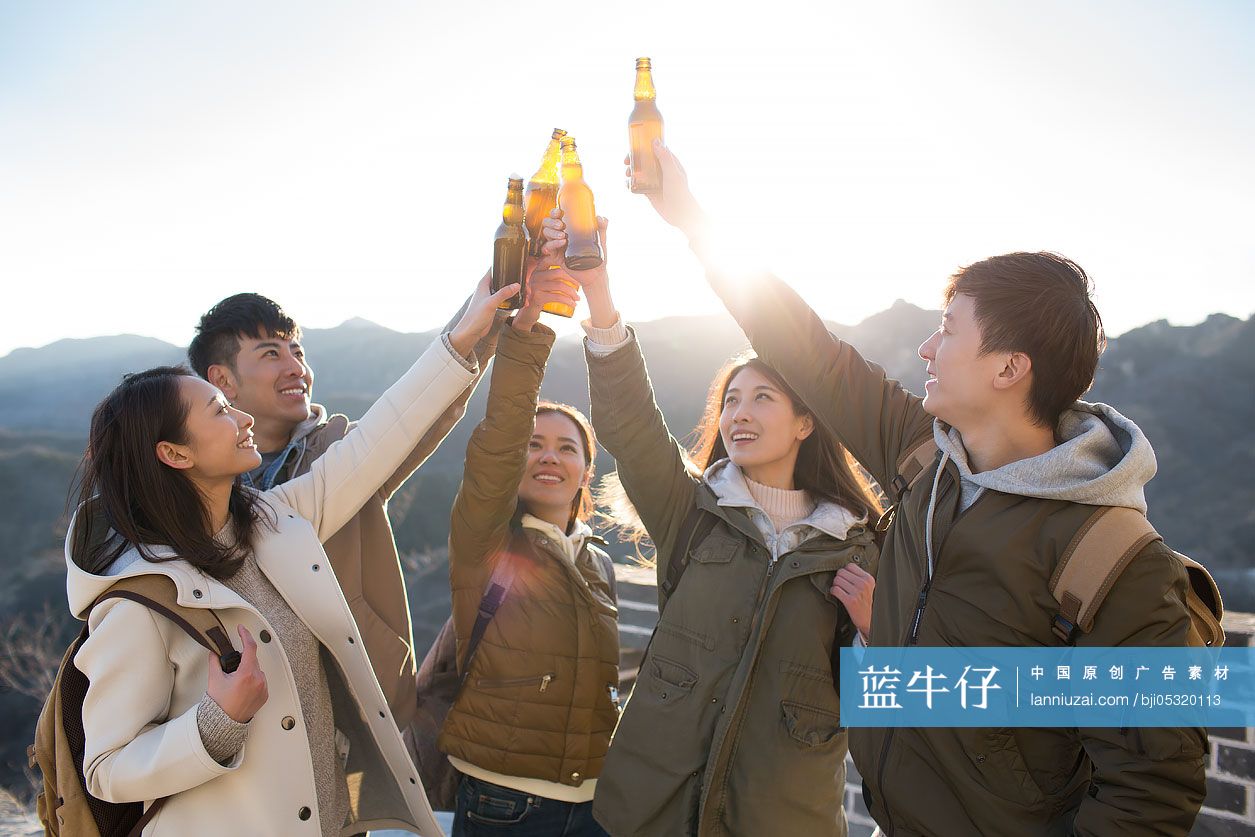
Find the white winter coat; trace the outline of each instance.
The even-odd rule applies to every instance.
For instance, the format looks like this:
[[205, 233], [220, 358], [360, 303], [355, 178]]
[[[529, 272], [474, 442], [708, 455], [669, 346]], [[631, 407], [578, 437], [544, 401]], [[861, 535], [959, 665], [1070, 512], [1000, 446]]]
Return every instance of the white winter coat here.
[[[100, 799], [123, 803], [172, 796], [144, 831], [144, 835], [310, 835], [322, 835], [307, 735], [291, 669], [272, 627], [239, 595], [185, 562], [134, 561], [118, 576], [97, 576], [82, 571], [70, 557], [71, 536], [66, 538], [67, 586], [71, 611], [79, 618], [119, 578], [152, 572], [173, 579], [181, 606], [214, 609], [238, 647], [237, 625], [243, 624], [258, 641], [258, 661], [268, 680], [269, 699], [249, 724], [247, 742], [232, 763], [222, 766], [207, 753], [199, 734], [195, 713], [207, 687], [208, 653], [169, 621], [128, 600], [108, 600], [90, 612], [91, 635], [76, 656], [76, 665], [91, 681], [82, 712], [87, 742], [84, 763], [87, 790]], [[397, 468], [426, 430], [472, 381], [472, 374], [439, 339], [372, 407], [352, 431], [317, 460], [309, 473], [262, 494], [277, 518], [277, 528], [259, 525], [254, 552], [259, 567], [321, 643], [337, 728], [349, 741], [346, 770], [353, 809], [345, 836], [379, 828], [404, 828], [426, 835], [442, 835], [365, 653], [362, 640], [322, 547]], [[150, 550], [160, 556], [174, 553], [158, 545]]]

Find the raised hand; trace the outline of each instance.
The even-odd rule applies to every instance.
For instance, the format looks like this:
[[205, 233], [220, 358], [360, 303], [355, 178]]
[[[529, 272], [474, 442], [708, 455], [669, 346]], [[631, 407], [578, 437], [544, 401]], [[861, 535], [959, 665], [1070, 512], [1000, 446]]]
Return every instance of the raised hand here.
[[216, 654], [210, 652], [207, 693], [227, 715], [238, 723], [248, 723], [269, 698], [266, 678], [257, 661], [257, 645], [250, 633], [243, 625], [239, 625], [238, 630], [243, 646], [239, 665], [234, 672], [225, 673]]
[[[662, 186], [659, 191], [647, 194], [650, 202], [663, 220], [682, 231], [691, 238], [698, 233], [704, 222], [704, 214], [689, 188], [687, 175], [678, 158], [659, 140], [653, 140], [653, 150], [659, 162], [662, 176]], [[627, 177], [631, 178], [630, 155], [624, 158]]]
[[[618, 317], [610, 292], [608, 269], [609, 256], [608, 239], [609, 219], [598, 216], [597, 220], [603, 252], [603, 263], [595, 268], [578, 271], [563, 271], [568, 278], [576, 282], [582, 288], [589, 305], [592, 324], [599, 328], [609, 328]], [[566, 232], [561, 209], [555, 208], [542, 224], [542, 236], [551, 244], [556, 244], [560, 253], [566, 242]]]
[[501, 303], [505, 301], [518, 292], [519, 286], [516, 282], [502, 288], [495, 293], [491, 293], [491, 269], [480, 281], [465, 313], [449, 334], [449, 339], [455, 351], [468, 359], [477, 342], [486, 335], [493, 325], [496, 313]]
[[561, 303], [574, 307], [579, 303], [578, 284], [564, 267], [555, 267], [550, 269], [543, 259], [534, 268], [527, 279], [525, 287], [525, 304], [515, 315], [512, 323], [514, 328], [523, 331], [530, 331], [538, 320], [544, 306], [550, 303]]

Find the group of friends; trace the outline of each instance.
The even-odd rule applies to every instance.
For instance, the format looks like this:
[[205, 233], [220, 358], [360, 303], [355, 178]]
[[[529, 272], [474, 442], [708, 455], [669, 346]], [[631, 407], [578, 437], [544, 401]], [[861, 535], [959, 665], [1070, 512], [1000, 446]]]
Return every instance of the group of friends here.
[[[656, 404], [641, 343], [614, 304], [608, 267], [567, 271], [561, 211], [544, 221], [542, 254], [530, 262], [525, 305], [507, 318], [498, 309], [519, 287], [491, 291], [489, 276], [418, 361], [356, 422], [310, 401], [314, 376], [297, 324], [268, 298], [244, 293], [224, 300], [203, 316], [185, 366], [129, 374], [93, 413], [79, 509], [66, 542], [69, 606], [91, 629], [73, 662], [91, 683], [83, 704], [85, 788], [108, 802], [167, 800], [143, 834], [352, 835], [388, 827], [440, 833], [402, 734], [414, 718], [416, 655], [387, 501], [448, 435], [492, 358], [486, 413], [472, 433], [451, 518], [449, 553], [453, 629], [466, 671], [437, 742], [459, 773], [454, 835], [843, 835], [847, 752], [860, 771], [867, 808], [886, 836], [1187, 834], [1205, 795], [1203, 729], [843, 728], [837, 674], [842, 646], [1057, 646], [1049, 581], [1063, 551], [1096, 505], [1146, 510], [1143, 487], [1156, 471], [1153, 451], [1139, 427], [1109, 406], [1079, 401], [1093, 381], [1104, 337], [1087, 274], [1054, 253], [1016, 253], [980, 260], [949, 277], [941, 325], [918, 349], [929, 378], [921, 399], [831, 333], [797, 293], [772, 275], [737, 276], [722, 266], [707, 220], [674, 153], [658, 144], [664, 189], [648, 197], [662, 219], [685, 234], [712, 287], [753, 345], [714, 375], [694, 444], [681, 445]], [[1185, 567], [1158, 540], [1145, 546], [1120, 576], [1079, 645], [1184, 646], [1189, 625]], [[618, 614], [613, 566], [591, 524], [599, 506], [626, 534], [652, 543], [661, 613], [629, 699], [620, 701]], [[539, 320], [544, 304], [582, 298], [590, 310], [584, 328], [591, 415], [538, 396], [556, 335]], [[211, 609], [242, 655], [233, 672], [171, 623], [129, 599], [99, 600], [119, 580], [144, 574], [172, 580], [182, 606]], [[614, 456], [618, 474], [593, 491], [596, 444]], [[908, 487], [901, 466], [919, 449], [936, 450]], [[490, 621], [481, 618], [487, 589], [504, 591]], [[108, 522], [84, 535], [89, 513]]]

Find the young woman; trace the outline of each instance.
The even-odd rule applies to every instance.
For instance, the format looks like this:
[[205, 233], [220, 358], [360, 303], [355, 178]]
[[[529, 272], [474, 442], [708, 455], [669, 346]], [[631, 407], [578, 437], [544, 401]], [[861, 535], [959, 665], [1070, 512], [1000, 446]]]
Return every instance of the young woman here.
[[[85, 785], [92, 795], [110, 802], [168, 800], [144, 829], [144, 835], [333, 835], [400, 826], [428, 836], [440, 834], [322, 546], [388, 478], [427, 429], [475, 378], [474, 344], [491, 329], [497, 304], [518, 289], [513, 285], [491, 296], [486, 276], [457, 326], [430, 347], [346, 435], [314, 463], [310, 473], [260, 494], [242, 486], [239, 476], [260, 464], [248, 415], [232, 408], [215, 387], [180, 367], [163, 367], [128, 376], [97, 408], [92, 418], [80, 506], [65, 544], [71, 611], [89, 621], [90, 634], [74, 661], [91, 683], [83, 705]], [[210, 608], [243, 654], [238, 669], [229, 673], [179, 628], [137, 603], [116, 598], [92, 604], [121, 577], [162, 575], [174, 583], [181, 606]]]
[[452, 510], [450, 553], [453, 616], [461, 667], [489, 584], [505, 590], [503, 602], [483, 632], [438, 743], [461, 774], [453, 835], [544, 835], [548, 837], [605, 835], [591, 817], [593, 795], [617, 718], [618, 636], [612, 565], [589, 527], [595, 440], [589, 421], [572, 407], [537, 400], [554, 333], [536, 322], [545, 302], [577, 303], [576, 285], [562, 269], [532, 273], [529, 301], [499, 338], [485, 417], [469, 441], [463, 481]]
[[[684, 575], [662, 608], [660, 622], [615, 735], [594, 803], [596, 820], [614, 835], [749, 834], [840, 835], [846, 831], [843, 807], [846, 735], [840, 724], [834, 650], [868, 628], [876, 551], [867, 520], [877, 512], [875, 500], [847, 463], [845, 453], [768, 365], [752, 357], [733, 360], [713, 380], [697, 445], [687, 454], [670, 434], [655, 401], [639, 345], [614, 308], [605, 267], [572, 274], [582, 285], [591, 310], [586, 344], [594, 426], [617, 462], [621, 484], [656, 547], [659, 586], [667, 579], [673, 561], [688, 560]], [[709, 519], [707, 527], [686, 525], [692, 514]], [[686, 545], [678, 541], [693, 532], [700, 534]]]

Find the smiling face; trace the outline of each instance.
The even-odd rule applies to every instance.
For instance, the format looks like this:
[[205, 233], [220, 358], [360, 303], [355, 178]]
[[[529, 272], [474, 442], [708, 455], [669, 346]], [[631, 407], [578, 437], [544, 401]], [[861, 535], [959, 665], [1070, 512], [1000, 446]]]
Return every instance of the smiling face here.
[[975, 303], [972, 297], [958, 293], [944, 310], [942, 324], [918, 349], [919, 356], [926, 361], [928, 377], [923, 405], [928, 412], [960, 430], [975, 420], [988, 415], [993, 411], [996, 392], [994, 383], [1006, 366], [1006, 356], [1000, 353], [981, 354], [982, 335], [975, 313]]
[[725, 391], [719, 422], [720, 436], [731, 460], [744, 471], [750, 472], [767, 467], [791, 474], [802, 442], [814, 431], [813, 420], [809, 415], [797, 413], [790, 398], [768, 377], [753, 367], [744, 367], [732, 376]]
[[209, 367], [209, 380], [220, 387], [231, 403], [252, 415], [258, 423], [258, 434], [265, 450], [278, 450], [285, 444], [296, 426], [309, 417], [313, 377], [313, 372], [306, 360], [303, 348], [298, 340], [269, 336], [258, 338], [242, 335], [238, 338], [240, 347], [233, 366], [215, 365]]
[[541, 412], [536, 417], [534, 432], [529, 442], [527, 463], [518, 491], [519, 498], [529, 513], [547, 520], [567, 520], [580, 488], [587, 486], [588, 466], [581, 432], [573, 420], [558, 412]]
[[196, 482], [208, 485], [233, 482], [236, 477], [257, 467], [262, 459], [253, 441], [252, 427], [254, 423], [250, 415], [229, 405], [222, 392], [204, 380], [189, 376], [179, 378], [180, 395], [186, 410], [183, 443], [177, 443], [166, 440], [158, 442], [156, 451], [160, 460], [167, 465], [184, 471]]

